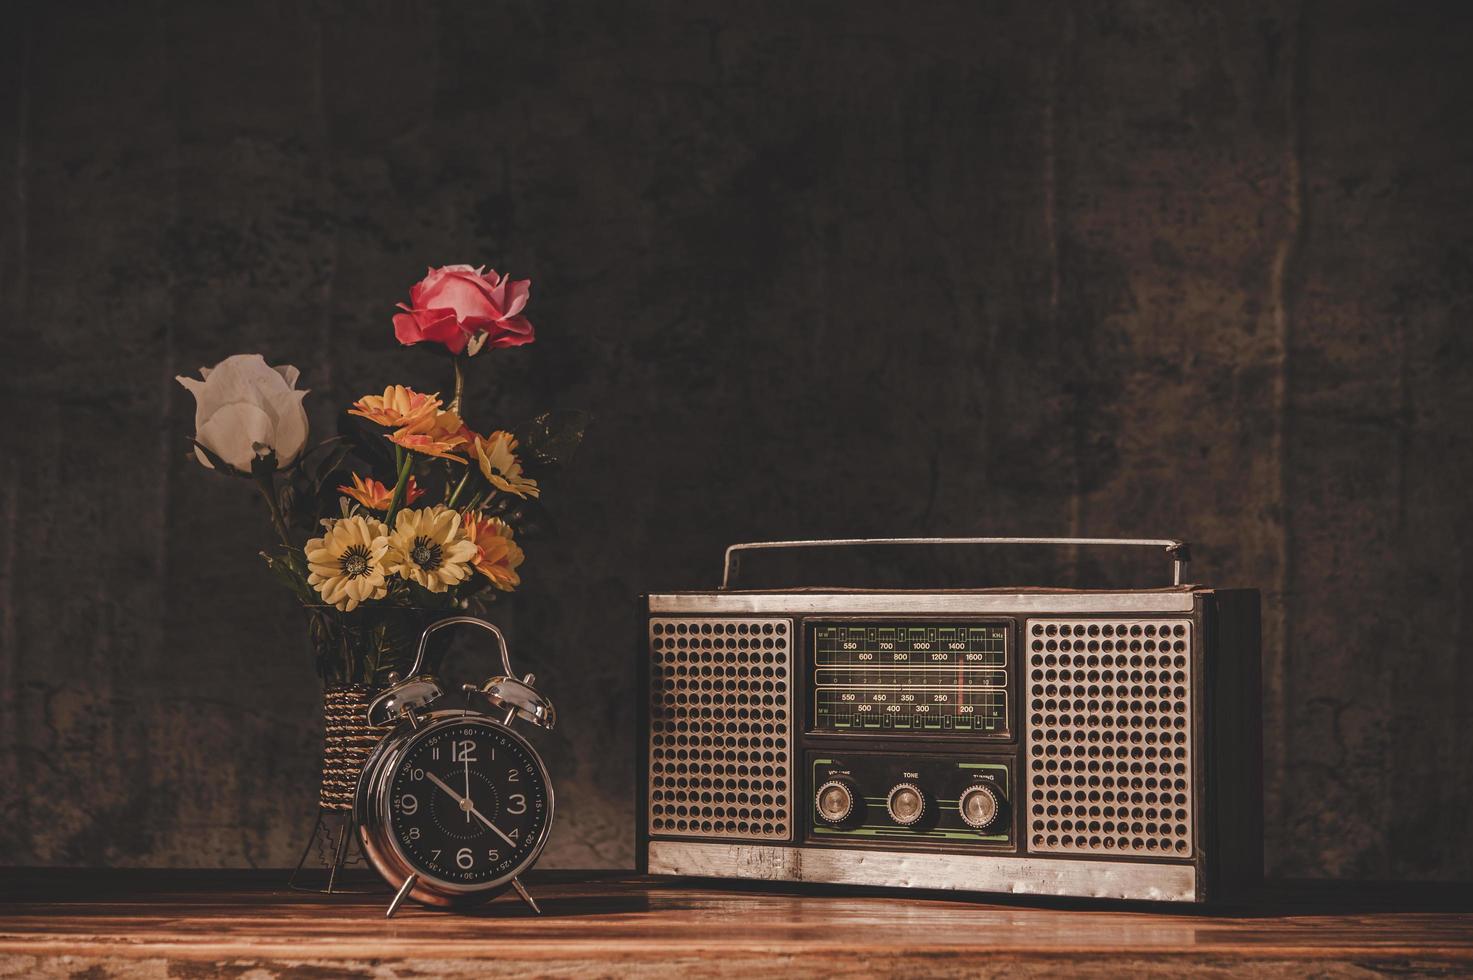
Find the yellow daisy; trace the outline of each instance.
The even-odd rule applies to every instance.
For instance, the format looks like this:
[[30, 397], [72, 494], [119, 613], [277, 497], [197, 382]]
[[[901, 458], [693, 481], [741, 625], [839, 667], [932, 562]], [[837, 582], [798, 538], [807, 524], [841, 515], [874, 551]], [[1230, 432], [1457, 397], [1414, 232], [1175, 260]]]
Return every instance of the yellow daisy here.
[[466, 453], [469, 433], [460, 416], [453, 412], [443, 410], [387, 435], [391, 441], [408, 450], [457, 462], [467, 462], [456, 453]]
[[385, 570], [417, 583], [432, 592], [443, 592], [473, 575], [473, 563], [478, 553], [478, 546], [466, 537], [459, 512], [440, 506], [417, 510], [409, 509], [399, 511], [393, 531], [388, 535], [388, 546], [383, 561]]
[[524, 498], [541, 496], [537, 481], [524, 475], [521, 464], [515, 453], [518, 444], [511, 432], [497, 431], [484, 438], [476, 436], [473, 447], [483, 474], [489, 482], [503, 491]]
[[499, 518], [478, 515], [467, 511], [463, 517], [463, 527], [467, 538], [477, 545], [477, 554], [473, 562], [474, 567], [502, 591], [513, 591], [520, 583], [520, 578], [516, 570], [524, 561], [524, 551], [515, 543], [513, 530]]
[[382, 396], [372, 395], [362, 397], [349, 409], [349, 413], [366, 418], [382, 426], [393, 428], [413, 425], [433, 416], [442, 404], [438, 395], [424, 395], [402, 385], [394, 385], [386, 388]]
[[381, 521], [359, 515], [334, 521], [323, 536], [309, 540], [304, 549], [309, 568], [308, 582], [317, 589], [324, 601], [345, 612], [351, 612], [362, 602], [383, 598], [387, 594], [386, 571], [383, 560], [388, 547], [387, 528]]

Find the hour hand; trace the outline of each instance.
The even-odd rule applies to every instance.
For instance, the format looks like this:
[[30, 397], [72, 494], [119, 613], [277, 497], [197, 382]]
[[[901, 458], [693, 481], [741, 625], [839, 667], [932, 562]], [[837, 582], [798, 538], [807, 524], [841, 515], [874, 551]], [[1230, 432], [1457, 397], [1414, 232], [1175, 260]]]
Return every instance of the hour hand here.
[[463, 797], [433, 773], [426, 771], [427, 778], [459, 803], [463, 804], [466, 798]]

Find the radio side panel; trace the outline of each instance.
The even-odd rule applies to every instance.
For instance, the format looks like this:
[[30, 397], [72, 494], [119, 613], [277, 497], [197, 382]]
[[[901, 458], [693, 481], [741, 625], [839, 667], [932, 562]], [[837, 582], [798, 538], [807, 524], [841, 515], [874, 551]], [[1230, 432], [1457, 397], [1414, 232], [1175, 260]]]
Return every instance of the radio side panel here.
[[638, 874], [649, 874], [649, 841], [648, 824], [649, 802], [649, 745], [651, 688], [650, 683], [650, 664], [651, 654], [648, 637], [649, 596], [645, 594], [639, 596], [635, 606], [632, 627], [635, 683], [634, 738], [636, 748], [635, 771], [635, 801], [634, 838], [635, 869]]
[[1256, 590], [1222, 590], [1214, 593], [1205, 615], [1212, 640], [1208, 668], [1208, 723], [1205, 727], [1205, 750], [1210, 781], [1203, 819], [1212, 845], [1205, 868], [1210, 900], [1230, 899], [1250, 892], [1261, 886], [1264, 860], [1263, 833], [1261, 643], [1260, 596]]

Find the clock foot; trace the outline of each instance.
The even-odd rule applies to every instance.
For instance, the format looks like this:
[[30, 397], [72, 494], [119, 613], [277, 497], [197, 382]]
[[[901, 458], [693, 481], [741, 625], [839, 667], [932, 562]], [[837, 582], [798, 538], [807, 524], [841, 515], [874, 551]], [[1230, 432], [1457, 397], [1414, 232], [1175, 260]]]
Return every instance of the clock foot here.
[[418, 880], [418, 874], [409, 874], [391, 902], [385, 914], [386, 918], [392, 917], [406, 899]]
[[516, 891], [523, 901], [531, 908], [533, 912], [539, 915], [541, 914], [540, 908], [521, 883], [519, 878], [513, 877], [512, 883]]

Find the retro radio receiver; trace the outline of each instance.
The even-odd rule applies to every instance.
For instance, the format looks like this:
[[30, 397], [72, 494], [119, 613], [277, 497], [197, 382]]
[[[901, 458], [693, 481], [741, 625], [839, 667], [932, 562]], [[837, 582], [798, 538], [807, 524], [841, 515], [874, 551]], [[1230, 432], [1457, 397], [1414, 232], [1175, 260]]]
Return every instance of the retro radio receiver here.
[[[722, 585], [717, 591], [650, 594], [642, 614], [639, 658], [648, 704], [643, 723], [638, 852], [650, 874], [1185, 902], [1222, 899], [1257, 882], [1262, 866], [1258, 593], [1184, 584], [1187, 544], [1173, 540], [1022, 538], [904, 538], [747, 543], [728, 547]], [[1133, 546], [1162, 548], [1174, 566], [1171, 586], [1125, 590], [1005, 588], [953, 590], [733, 589], [730, 583], [738, 553], [759, 549], [904, 544]]]

